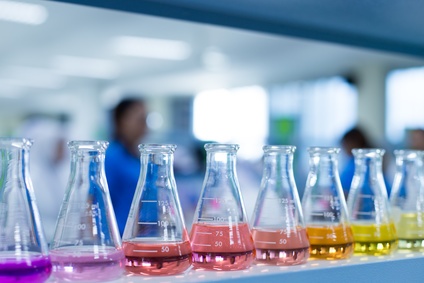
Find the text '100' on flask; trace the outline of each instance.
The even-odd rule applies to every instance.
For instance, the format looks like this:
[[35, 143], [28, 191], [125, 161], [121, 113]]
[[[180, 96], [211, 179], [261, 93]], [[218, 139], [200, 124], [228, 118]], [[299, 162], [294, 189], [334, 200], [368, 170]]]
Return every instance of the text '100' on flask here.
[[176, 146], [171, 144], [141, 144], [139, 148], [140, 152], [141, 168], [139, 180], [128, 217], [123, 237], [123, 247], [126, 261], [125, 266], [126, 270], [132, 274], [151, 275], [171, 275], [183, 273], [191, 266], [191, 248], [188, 234], [185, 225], [173, 171], [173, 159]]
[[205, 149], [207, 153], [207, 160], [205, 177], [202, 189], [196, 210], [190, 235], [193, 255], [193, 266], [198, 269], [215, 270], [239, 270], [249, 268], [254, 260], [254, 246], [250, 231], [249, 226], [246, 220], [245, 211], [237, 178], [236, 171], [236, 154], [239, 146], [234, 144], [213, 144], [205, 144]]

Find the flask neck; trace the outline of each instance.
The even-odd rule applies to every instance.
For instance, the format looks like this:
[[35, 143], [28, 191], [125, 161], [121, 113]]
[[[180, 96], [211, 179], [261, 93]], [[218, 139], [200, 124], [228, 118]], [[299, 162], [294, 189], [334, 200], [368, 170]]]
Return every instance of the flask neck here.
[[231, 152], [221, 151], [210, 151], [212, 152], [207, 152], [207, 166], [206, 170], [213, 170], [227, 172], [235, 172], [236, 164], [236, 154]]
[[15, 186], [16, 182], [20, 182], [24, 183], [29, 181], [29, 147], [23, 146], [4, 146], [0, 145], [0, 186], [3, 188], [9, 186]]
[[284, 153], [274, 152], [272, 153], [268, 153], [264, 154], [264, 166], [265, 174], [271, 178], [280, 176], [286, 178], [290, 178], [293, 174], [293, 153]]
[[105, 177], [104, 168], [105, 153], [103, 151], [82, 149], [74, 149], [71, 153], [71, 178], [76, 177], [87, 180], [87, 182], [93, 182], [97, 181], [101, 178]]

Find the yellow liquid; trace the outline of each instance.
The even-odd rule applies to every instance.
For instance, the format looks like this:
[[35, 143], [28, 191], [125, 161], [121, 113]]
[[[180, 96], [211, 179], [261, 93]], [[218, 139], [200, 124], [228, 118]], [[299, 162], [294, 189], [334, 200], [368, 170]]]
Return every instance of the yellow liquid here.
[[399, 241], [398, 245], [399, 249], [420, 250], [424, 250], [424, 213], [405, 213], [400, 215], [400, 219], [397, 224], [397, 228]]
[[310, 259], [326, 259], [330, 260], [339, 259], [345, 259], [351, 257], [353, 253], [353, 240], [352, 231], [349, 226], [337, 225], [339, 226], [308, 226], [306, 229], [309, 237], [310, 247]]
[[382, 255], [389, 254], [397, 248], [397, 238], [396, 231], [394, 223], [389, 223], [380, 225], [372, 224], [354, 224], [351, 226], [353, 231], [354, 241], [354, 250], [355, 254], [378, 255]]

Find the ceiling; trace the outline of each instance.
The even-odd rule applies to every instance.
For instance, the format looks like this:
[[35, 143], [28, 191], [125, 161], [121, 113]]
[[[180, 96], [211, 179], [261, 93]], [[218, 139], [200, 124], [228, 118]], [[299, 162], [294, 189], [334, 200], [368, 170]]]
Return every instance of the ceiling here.
[[[106, 97], [125, 92], [141, 92], [147, 95], [187, 95], [206, 89], [258, 84], [271, 84], [337, 74], [349, 74], [366, 65], [378, 64], [390, 67], [414, 66], [423, 64], [422, 58], [409, 54], [378, 52], [373, 49], [361, 49], [338, 44], [284, 36], [276, 32], [261, 33], [259, 28], [251, 30], [239, 29], [237, 24], [227, 24], [231, 27], [210, 25], [223, 16], [222, 11], [230, 1], [210, 1], [197, 5], [198, 1], [179, 1], [169, 9], [172, 1], [142, 1], [153, 8], [148, 15], [125, 12], [142, 2], [118, 1], [86, 1], [98, 7], [120, 2], [121, 11], [50, 1], [33, 0], [21, 2], [45, 6], [46, 20], [38, 26], [0, 20], [0, 107], [3, 112], [51, 107], [56, 107], [58, 99], [66, 102], [66, 95], [73, 95], [78, 92], [96, 94]], [[122, 55], [117, 49], [117, 41], [122, 36], [172, 40], [184, 45], [186, 52], [184, 58], [170, 60]], [[257, 8], [255, 17], [277, 17], [273, 21], [283, 20], [278, 13], [270, 13], [281, 8], [276, 1], [270, 1], [268, 6], [258, 6], [259, 1], [248, 1], [246, 6], [234, 0], [225, 14], [226, 19], [234, 13], [243, 14], [245, 18], [253, 17], [251, 8]], [[203, 23], [178, 20], [187, 10], [177, 9], [179, 5], [209, 11]], [[314, 19], [312, 15], [313, 1], [302, 1], [307, 5], [303, 16], [312, 22], [321, 20], [320, 26], [325, 26], [324, 19]], [[424, 46], [424, 36], [416, 39], [410, 46]], [[169, 55], [175, 50], [168, 48], [159, 53]], [[213, 18], [210, 11], [216, 11], [215, 20], [207, 20]], [[155, 17], [155, 13], [161, 16], [168, 15], [172, 18]], [[347, 23], [341, 23], [340, 28], [346, 28]], [[380, 34], [385, 38], [392, 33], [388, 31], [386, 35]], [[292, 17], [298, 14], [285, 15]]]

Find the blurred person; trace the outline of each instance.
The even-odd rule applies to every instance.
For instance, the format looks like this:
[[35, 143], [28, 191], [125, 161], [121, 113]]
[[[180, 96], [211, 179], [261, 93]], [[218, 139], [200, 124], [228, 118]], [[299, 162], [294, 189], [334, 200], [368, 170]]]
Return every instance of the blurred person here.
[[417, 150], [424, 150], [424, 129], [413, 129], [409, 131], [407, 145], [410, 149]]
[[56, 118], [33, 115], [25, 119], [23, 123], [17, 131], [17, 135], [34, 140], [30, 152], [30, 174], [33, 185], [37, 205], [47, 241], [50, 242], [54, 235], [57, 220], [65, 192], [69, 173], [69, 166], [70, 162], [66, 142], [66, 133], [65, 120], [56, 119]]
[[343, 152], [346, 156], [346, 160], [344, 164], [340, 170], [340, 178], [345, 197], [347, 197], [351, 184], [355, 169], [355, 163], [353, 154], [351, 149], [358, 148], [372, 148], [371, 142], [363, 130], [359, 127], [355, 127], [345, 132], [341, 139], [341, 145]]
[[106, 152], [105, 165], [105, 171], [111, 198], [114, 209], [119, 230], [122, 236], [130, 208], [139, 177], [141, 167], [138, 146], [147, 133], [147, 125], [146, 123], [147, 109], [145, 102], [140, 98], [126, 98], [117, 104], [112, 113], [113, 133], [112, 140]]

